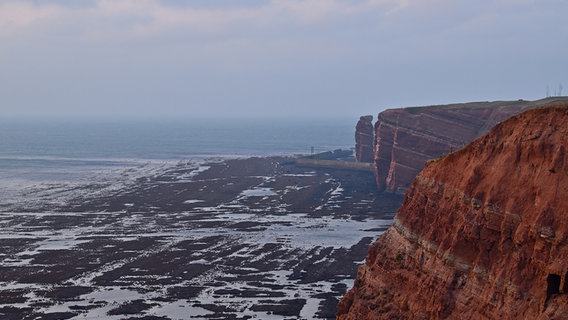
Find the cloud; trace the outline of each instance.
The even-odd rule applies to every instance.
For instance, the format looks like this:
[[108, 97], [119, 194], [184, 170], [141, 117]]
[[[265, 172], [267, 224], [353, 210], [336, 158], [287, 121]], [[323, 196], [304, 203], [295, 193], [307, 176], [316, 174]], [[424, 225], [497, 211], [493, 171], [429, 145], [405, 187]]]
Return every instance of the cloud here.
[[[267, 105], [279, 105], [282, 111], [301, 103], [330, 106], [372, 104], [388, 101], [411, 99], [417, 104], [422, 97], [436, 95], [445, 96], [450, 86], [455, 96], [474, 89], [483, 92], [500, 90], [502, 83], [516, 83], [533, 77], [550, 78], [553, 84], [565, 76], [567, 62], [564, 54], [568, 40], [568, 22], [562, 15], [568, 8], [566, 0], [503, 0], [475, 2], [464, 0], [215, 0], [178, 1], [174, 0], [5, 0], [0, 2], [0, 66], [4, 79], [0, 84], [0, 95], [15, 106], [53, 100], [72, 108], [77, 104], [92, 106], [108, 105], [117, 110], [128, 109], [127, 105], [144, 104], [151, 110], [150, 102], [163, 101], [173, 105], [211, 106], [256, 104], [256, 111]], [[531, 77], [519, 76], [530, 66]], [[517, 78], [506, 80], [507, 74], [516, 74]]]
[[[256, 2], [252, 5], [228, 5], [223, 6], [199, 5], [188, 2], [182, 4], [156, 0], [98, 0], [79, 6], [69, 6], [58, 1], [6, 2], [0, 6], [0, 17], [11, 17], [9, 26], [0, 30], [0, 49], [14, 47], [27, 51], [53, 51], [52, 43], [58, 44], [61, 50], [74, 47], [87, 57], [107, 47], [119, 57], [122, 52], [138, 48], [147, 52], [162, 51], [161, 56], [184, 54], [196, 63], [217, 64], [222, 61], [224, 67], [236, 67], [267, 68], [277, 57], [286, 55], [287, 64], [317, 59], [314, 64], [328, 61], [326, 57], [346, 56], [346, 52], [357, 50], [355, 46], [340, 45], [346, 40], [363, 41], [370, 29], [360, 28], [361, 23], [356, 20], [362, 16], [377, 16], [379, 7], [397, 5], [397, 1], [377, 1], [313, 0], [277, 0]], [[164, 53], [168, 50], [174, 53]]]
[[15, 35], [26, 34], [31, 37], [42, 35], [56, 34], [64, 29], [74, 28], [76, 37], [87, 37], [100, 41], [137, 41], [176, 34], [182, 36], [192, 36], [231, 35], [236, 32], [265, 33], [269, 31], [298, 30], [331, 24], [341, 20], [373, 15], [379, 21], [389, 16], [399, 16], [415, 12], [436, 12], [443, 0], [433, 0], [414, 2], [406, 0], [361, 0], [357, 1], [337, 0], [276, 0], [255, 2], [254, 5], [210, 6], [192, 5], [192, 2], [174, 5], [170, 2], [157, 0], [101, 0], [88, 2], [83, 6], [69, 6], [67, 2], [53, 1], [13, 1], [9, 0], [0, 5], [0, 37], [9, 38]]
[[[161, 0], [98, 0], [83, 6], [67, 6], [57, 1], [26, 2], [20, 1], [10, 1], [0, 5], [0, 39], [19, 39], [14, 43], [31, 42], [56, 36], [61, 41], [85, 43], [91, 41], [99, 44], [126, 45], [142, 42], [158, 42], [162, 44], [168, 41], [194, 43], [201, 45], [248, 41], [272, 42], [284, 38], [302, 38], [306, 33], [315, 41], [324, 40], [332, 36], [326, 28], [334, 28], [339, 35], [346, 33], [346, 29], [358, 27], [361, 36], [392, 38], [403, 36], [408, 41], [413, 41], [428, 32], [435, 33], [455, 27], [460, 16], [455, 14], [459, 6], [448, 0], [411, 1], [407, 0], [362, 0], [358, 1], [336, 0], [277, 0], [257, 2], [253, 5], [227, 6], [201, 6], [188, 4], [176, 5]], [[1, 46], [10, 46], [9, 40]], [[378, 31], [371, 35], [372, 30]]]
[[0, 29], [3, 34], [7, 33], [17, 29], [28, 28], [34, 25], [42, 23], [48, 23], [56, 20], [65, 15], [67, 10], [63, 7], [55, 5], [45, 5], [39, 6], [24, 2], [7, 2], [0, 4]]
[[432, 0], [415, 1], [405, 0], [361, 0], [357, 1], [337, 0], [283, 0], [257, 1], [250, 5], [199, 5], [188, 2], [174, 4], [164, 0], [101, 0], [88, 2], [83, 6], [70, 6], [60, 1], [9, 1], [0, 4], [0, 36], [9, 38], [17, 33], [28, 31], [27, 35], [49, 35], [49, 32], [58, 32], [65, 28], [75, 28], [79, 32], [76, 36], [92, 36], [98, 40], [104, 41], [149, 39], [172, 35], [191, 36], [231, 35], [237, 32], [261, 33], [272, 30], [312, 28], [348, 19], [353, 23], [362, 17], [374, 17], [376, 26], [403, 28], [415, 32], [423, 32], [422, 26], [434, 26], [440, 31], [458, 28], [465, 22], [468, 28], [487, 28], [487, 19], [496, 12], [501, 15], [514, 14], [516, 10], [549, 6], [551, 11], [556, 6], [564, 6], [556, 0], [548, 0], [546, 4], [540, 5], [532, 0], [515, 1], [509, 0], [475, 3], [466, 1]]
[[105, 33], [110, 37], [117, 34], [125, 36], [144, 37], [158, 36], [176, 29], [181, 29], [187, 32], [205, 34], [231, 31], [233, 27], [266, 28], [284, 23], [314, 24], [323, 22], [329, 19], [352, 14], [365, 8], [368, 4], [351, 4], [345, 1], [331, 0], [314, 0], [310, 1], [294, 0], [276, 0], [252, 7], [234, 7], [202, 8], [189, 5], [175, 6], [156, 0], [100, 0], [90, 6], [80, 7], [67, 7], [57, 2], [44, 1], [36, 2], [8, 1], [0, 5], [0, 33], [5, 37], [18, 31], [34, 28], [38, 31], [41, 27], [57, 25], [65, 27], [82, 23], [90, 26], [89, 33], [100, 35]]

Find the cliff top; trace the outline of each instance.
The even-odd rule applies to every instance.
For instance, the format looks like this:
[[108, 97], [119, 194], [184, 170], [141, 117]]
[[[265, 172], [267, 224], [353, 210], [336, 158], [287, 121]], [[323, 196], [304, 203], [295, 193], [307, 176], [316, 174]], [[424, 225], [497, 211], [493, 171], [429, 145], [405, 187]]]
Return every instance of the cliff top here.
[[566, 101], [568, 101], [568, 96], [554, 96], [532, 101], [523, 99], [515, 100], [480, 101], [474, 102], [457, 103], [421, 106], [413, 106], [397, 108], [389, 108], [384, 111], [389, 111], [404, 110], [410, 113], [416, 113], [424, 111], [426, 109], [466, 109], [489, 108], [510, 107], [514, 106], [530, 108]]
[[[497, 125], [487, 134], [462, 149], [452, 153], [438, 161], [432, 161], [421, 174], [430, 176], [436, 180], [442, 180], [478, 199], [499, 204], [503, 209], [514, 212], [521, 211], [526, 203], [516, 199], [534, 200], [529, 211], [542, 210], [547, 206], [559, 205], [562, 199], [562, 208], [568, 209], [568, 200], [565, 196], [568, 192], [568, 171], [566, 151], [568, 144], [568, 102], [562, 102], [533, 109], [515, 116]], [[509, 194], [508, 190], [516, 190], [517, 197], [502, 197]], [[457, 175], [454, 170], [445, 170], [451, 168], [459, 167], [461, 174]]]

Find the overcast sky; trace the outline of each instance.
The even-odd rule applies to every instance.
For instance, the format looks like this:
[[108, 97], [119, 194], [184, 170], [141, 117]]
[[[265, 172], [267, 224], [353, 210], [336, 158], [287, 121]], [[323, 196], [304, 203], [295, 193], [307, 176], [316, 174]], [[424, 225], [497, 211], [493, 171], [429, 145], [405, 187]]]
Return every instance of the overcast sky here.
[[163, 0], [54, 0], [19, 1], [0, 0], [0, 116], [231, 116], [356, 116], [377, 113], [386, 108], [472, 101], [523, 99], [534, 100], [558, 93], [568, 94], [568, 0], [355, 0], [185, 1]]

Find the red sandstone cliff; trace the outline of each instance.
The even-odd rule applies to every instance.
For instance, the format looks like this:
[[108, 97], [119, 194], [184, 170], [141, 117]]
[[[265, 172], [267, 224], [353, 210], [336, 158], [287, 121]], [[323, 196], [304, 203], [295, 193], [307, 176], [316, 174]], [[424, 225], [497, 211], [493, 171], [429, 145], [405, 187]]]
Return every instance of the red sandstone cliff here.
[[555, 101], [567, 100], [567, 97], [555, 97], [532, 102], [521, 100], [517, 101], [479, 102], [436, 106], [390, 109], [379, 113], [375, 128], [375, 139], [374, 158], [376, 179], [379, 189], [397, 192], [403, 192], [407, 189], [414, 178], [423, 168], [425, 162], [458, 149], [485, 133], [497, 123], [523, 111]]
[[374, 146], [374, 127], [372, 123], [373, 118], [370, 114], [366, 116], [361, 116], [356, 126], [355, 139], [356, 143], [355, 150], [356, 161], [359, 162], [372, 163], [373, 161], [374, 154], [373, 150]]
[[499, 124], [486, 135], [470, 144], [466, 148], [429, 163], [413, 182], [395, 219], [394, 225], [370, 247], [365, 265], [360, 267], [354, 286], [341, 301], [338, 307], [338, 319], [568, 319], [568, 103], [530, 110]]

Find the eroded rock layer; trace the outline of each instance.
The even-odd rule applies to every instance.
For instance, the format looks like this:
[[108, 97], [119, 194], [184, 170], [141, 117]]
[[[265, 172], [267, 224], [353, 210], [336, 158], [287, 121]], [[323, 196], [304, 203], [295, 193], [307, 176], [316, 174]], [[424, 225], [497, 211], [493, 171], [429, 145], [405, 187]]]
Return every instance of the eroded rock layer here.
[[366, 116], [361, 116], [356, 126], [355, 139], [356, 143], [355, 150], [355, 154], [357, 162], [371, 163], [373, 162], [374, 152], [373, 153], [374, 139], [374, 127], [372, 122], [373, 118], [370, 114]]
[[454, 152], [439, 160], [431, 161], [412, 183], [398, 212], [393, 226], [370, 247], [365, 264], [360, 267], [354, 286], [341, 301], [338, 308], [338, 319], [567, 319], [568, 308], [568, 102], [527, 111], [499, 124], [486, 135], [478, 139], [460, 151]]
[[566, 97], [555, 97], [536, 101], [516, 101], [480, 102], [422, 107], [417, 107], [385, 110], [379, 114], [375, 127], [375, 136], [376, 141], [374, 151], [375, 173], [379, 189], [394, 192], [404, 192], [418, 173], [423, 169], [425, 162], [458, 149], [485, 133], [496, 124], [510, 117], [528, 109], [557, 101], [566, 100]]

